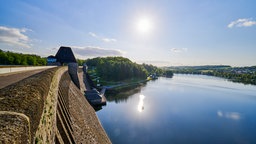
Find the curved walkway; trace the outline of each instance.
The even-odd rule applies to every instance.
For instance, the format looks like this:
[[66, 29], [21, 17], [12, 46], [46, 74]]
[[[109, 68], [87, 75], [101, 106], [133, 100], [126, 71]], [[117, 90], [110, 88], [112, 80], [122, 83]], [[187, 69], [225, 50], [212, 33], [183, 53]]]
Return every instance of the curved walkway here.
[[26, 78], [33, 75], [43, 71], [47, 69], [40, 69], [38, 70], [24, 71], [20, 72], [5, 74], [1, 74], [0, 77], [0, 89], [1, 89], [7, 86], [17, 82]]

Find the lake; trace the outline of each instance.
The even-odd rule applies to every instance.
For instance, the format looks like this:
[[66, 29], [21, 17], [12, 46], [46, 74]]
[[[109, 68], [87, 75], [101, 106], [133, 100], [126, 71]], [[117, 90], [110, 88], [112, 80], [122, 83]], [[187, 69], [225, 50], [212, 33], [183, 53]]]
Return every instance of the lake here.
[[107, 102], [107, 106], [97, 112], [98, 117], [112, 142], [123, 144], [127, 143], [131, 144], [138, 143], [162, 143], [185, 144], [199, 143], [216, 144], [225, 144], [229, 143], [240, 144], [256, 144], [256, 86], [234, 83], [221, 78], [199, 75], [191, 75], [175, 74], [173, 78], [160, 78], [132, 91], [121, 94], [116, 98], [112, 98]]

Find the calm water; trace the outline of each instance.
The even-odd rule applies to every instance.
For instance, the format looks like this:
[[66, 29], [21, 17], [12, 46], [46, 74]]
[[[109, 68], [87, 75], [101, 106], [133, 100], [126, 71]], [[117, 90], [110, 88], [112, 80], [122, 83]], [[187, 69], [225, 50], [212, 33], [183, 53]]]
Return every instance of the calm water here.
[[230, 82], [220, 78], [196, 75], [176, 75], [172, 78], [159, 78], [158, 80], [149, 82], [144, 86], [132, 93], [127, 93], [118, 96], [118, 99], [109, 98], [110, 100], [104, 108], [96, 113], [112, 142], [121, 144], [128, 143], [132, 144], [137, 143], [169, 143], [180, 144], [203, 143], [223, 144], [234, 143], [245, 144], [249, 143], [256, 144], [256, 86], [246, 85]]

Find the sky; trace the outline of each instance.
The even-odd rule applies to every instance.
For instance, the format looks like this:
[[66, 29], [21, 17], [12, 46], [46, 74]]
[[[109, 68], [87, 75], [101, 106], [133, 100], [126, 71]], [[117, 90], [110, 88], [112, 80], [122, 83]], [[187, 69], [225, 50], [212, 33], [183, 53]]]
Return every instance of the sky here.
[[60, 46], [70, 46], [75, 54], [76, 58], [84, 59], [102, 56], [121, 56], [126, 57], [137, 63], [146, 63], [159, 66], [212, 65], [251, 66], [256, 64], [256, 0], [121, 0], [21, 0], [0, 0], [0, 50], [36, 54], [45, 57], [51, 55], [55, 55]]

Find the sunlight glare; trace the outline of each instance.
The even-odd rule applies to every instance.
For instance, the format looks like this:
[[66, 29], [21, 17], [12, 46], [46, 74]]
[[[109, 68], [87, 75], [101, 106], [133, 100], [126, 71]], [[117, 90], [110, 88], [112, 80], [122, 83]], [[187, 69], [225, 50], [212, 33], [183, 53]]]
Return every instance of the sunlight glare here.
[[144, 95], [140, 95], [139, 98], [139, 103], [137, 108], [139, 112], [142, 112], [144, 109], [144, 102], [145, 96]]
[[146, 17], [142, 18], [141, 18], [138, 20], [137, 27], [138, 32], [143, 33], [147, 33], [151, 31], [153, 26], [152, 23], [152, 21]]

